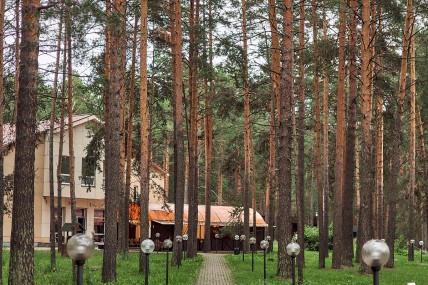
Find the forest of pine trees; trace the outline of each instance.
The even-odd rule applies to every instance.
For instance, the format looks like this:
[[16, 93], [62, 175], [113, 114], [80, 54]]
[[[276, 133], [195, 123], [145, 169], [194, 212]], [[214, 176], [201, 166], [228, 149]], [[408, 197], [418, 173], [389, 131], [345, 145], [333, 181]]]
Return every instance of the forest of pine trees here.
[[[9, 270], [9, 284], [34, 284], [34, 158], [36, 146], [36, 121], [49, 120], [52, 127], [56, 121], [72, 125], [72, 114], [95, 114], [103, 124], [94, 133], [93, 140], [100, 140], [105, 159], [105, 247], [102, 271], [102, 282], [113, 282], [117, 279], [116, 256], [128, 253], [128, 214], [131, 170], [138, 171], [140, 183], [141, 239], [149, 238], [148, 220], [150, 163], [154, 162], [169, 171], [167, 201], [175, 204], [175, 236], [183, 233], [183, 204], [189, 203], [188, 258], [196, 257], [197, 246], [197, 204], [206, 204], [205, 252], [210, 251], [210, 205], [227, 205], [243, 208], [243, 234], [250, 237], [250, 207], [263, 215], [268, 226], [266, 235], [272, 235], [275, 227], [278, 244], [278, 276], [291, 278], [291, 259], [285, 251], [295, 234], [302, 248], [305, 226], [314, 226], [315, 220], [319, 230], [319, 268], [331, 267], [337, 269], [359, 262], [362, 245], [369, 239], [385, 239], [392, 253], [386, 267], [394, 268], [394, 247], [396, 238], [428, 241], [428, 167], [426, 142], [428, 126], [428, 6], [425, 0], [376, 1], [364, 0], [282, 0], [196, 0], [182, 1], [114, 0], [110, 1], [76, 0], [47, 1], [33, 0], [0, 0], [0, 137], [5, 124], [16, 124], [15, 165], [13, 188], [12, 236]], [[50, 196], [57, 189], [60, 197], [61, 183], [54, 185], [54, 176], [60, 178], [61, 164], [53, 165], [53, 154], [61, 157], [65, 130], [62, 126], [59, 154], [50, 147]], [[69, 142], [71, 215], [75, 214], [73, 145]], [[55, 269], [55, 224], [51, 222], [51, 270]], [[174, 245], [172, 265], [181, 264], [183, 249]], [[326, 264], [329, 242], [329, 228], [333, 229], [332, 264]], [[4, 178], [3, 159], [7, 151], [0, 145], [0, 177]], [[299, 279], [303, 281], [304, 253], [298, 257]], [[0, 179], [0, 197], [5, 195], [5, 179]], [[353, 249], [353, 229], [357, 225], [356, 253]], [[63, 207], [50, 200], [52, 222], [54, 209]], [[3, 215], [0, 215], [0, 245], [3, 237]], [[140, 255], [139, 270], [145, 271], [145, 259]], [[297, 221], [297, 234], [291, 231], [291, 222]], [[67, 140], [73, 141], [72, 128], [68, 128]], [[367, 266], [361, 263], [360, 272], [369, 272]], [[244, 250], [250, 250], [247, 237]], [[0, 248], [0, 269], [2, 265], [2, 252]]]

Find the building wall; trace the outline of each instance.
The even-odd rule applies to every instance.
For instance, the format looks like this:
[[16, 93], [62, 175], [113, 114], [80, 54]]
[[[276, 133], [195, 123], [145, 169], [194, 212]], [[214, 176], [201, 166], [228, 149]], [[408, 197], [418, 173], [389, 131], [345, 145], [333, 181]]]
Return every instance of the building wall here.
[[[85, 148], [89, 143], [91, 139], [86, 128], [86, 124], [81, 124], [74, 127], [75, 176], [76, 205], [77, 209], [85, 209], [86, 217], [85, 228], [89, 234], [94, 230], [94, 211], [97, 209], [104, 210], [104, 192], [103, 188], [104, 172], [96, 171], [95, 178], [95, 187], [87, 187], [81, 185], [80, 177], [82, 176], [82, 158], [86, 156], [86, 152]], [[43, 135], [44, 141], [36, 148], [35, 169], [35, 191], [34, 208], [35, 242], [44, 243], [49, 242], [50, 215], [49, 180], [49, 143], [48, 132]], [[71, 222], [70, 190], [68, 184], [63, 184], [62, 192], [63, 218], [62, 223]], [[54, 171], [55, 205], [57, 205], [57, 189], [56, 166], [58, 162], [59, 134], [57, 131], [54, 135]], [[13, 173], [14, 165], [15, 150], [13, 148], [5, 158], [4, 164], [5, 170], [5, 175]], [[4, 227], [4, 243], [10, 242], [11, 224], [11, 217], [5, 214]], [[152, 176], [152, 185], [156, 184], [163, 187], [164, 183], [165, 173], [158, 173]], [[139, 194], [140, 185], [138, 177], [132, 175], [131, 182], [131, 198], [132, 198], [134, 186]], [[64, 136], [63, 155], [67, 157], [69, 152], [68, 137], [68, 131], [66, 131]], [[151, 190], [150, 195], [150, 202], [155, 203], [159, 203], [163, 200]], [[101, 170], [103, 170], [103, 163], [101, 162]]]

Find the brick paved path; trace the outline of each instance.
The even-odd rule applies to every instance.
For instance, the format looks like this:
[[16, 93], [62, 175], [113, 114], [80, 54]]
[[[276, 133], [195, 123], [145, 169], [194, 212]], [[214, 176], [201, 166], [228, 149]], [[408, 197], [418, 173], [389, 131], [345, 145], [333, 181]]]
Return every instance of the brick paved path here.
[[234, 283], [232, 278], [231, 271], [228, 266], [226, 261], [224, 258], [224, 254], [216, 254], [210, 253], [208, 254], [204, 253], [200, 253], [204, 257], [204, 261], [201, 269], [199, 275], [196, 285], [233, 285]]

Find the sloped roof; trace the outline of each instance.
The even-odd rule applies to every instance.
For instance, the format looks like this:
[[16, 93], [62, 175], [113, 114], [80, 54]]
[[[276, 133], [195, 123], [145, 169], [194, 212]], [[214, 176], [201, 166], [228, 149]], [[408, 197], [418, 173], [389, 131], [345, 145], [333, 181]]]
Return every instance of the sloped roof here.
[[[7, 146], [15, 142], [16, 136], [16, 128], [15, 124], [5, 124], [3, 127], [3, 145]], [[95, 115], [87, 114], [83, 115], [74, 115], [72, 118], [73, 123], [73, 127], [86, 123], [90, 121], [100, 121]], [[36, 129], [36, 133], [44, 133], [50, 129], [50, 120], [44, 120], [37, 123]], [[59, 131], [60, 124], [57, 120], [54, 124], [54, 131]], [[65, 129], [68, 125], [68, 118], [65, 118]]]
[[[231, 214], [235, 208], [231, 206], [216, 206], [212, 205], [211, 208], [211, 226], [226, 226], [233, 222], [243, 222], [243, 213], [239, 218], [235, 220], [232, 219]], [[151, 203], [149, 206], [149, 220], [161, 223], [173, 223], [175, 218], [174, 217], [175, 204], [168, 204], [166, 208], [164, 204], [160, 204]], [[205, 225], [205, 205], [198, 205], [198, 225]], [[256, 211], [256, 227], [268, 227], [264, 220], [262, 216]], [[188, 204], [184, 204], [184, 213], [183, 217], [184, 223], [188, 223]], [[250, 226], [253, 226], [252, 220], [253, 210], [251, 207], [249, 210], [250, 222]]]

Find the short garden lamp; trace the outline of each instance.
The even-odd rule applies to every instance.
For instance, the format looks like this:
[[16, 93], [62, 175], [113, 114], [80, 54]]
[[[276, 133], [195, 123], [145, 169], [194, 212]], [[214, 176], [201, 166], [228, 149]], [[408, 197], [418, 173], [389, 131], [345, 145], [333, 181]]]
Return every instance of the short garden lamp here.
[[[177, 235], [176, 238], [177, 245], [179, 250], [180, 250], [180, 247], [183, 239], [181, 235]], [[181, 259], [179, 259], [178, 262], [178, 269], [180, 269]]]
[[186, 259], [187, 243], [188, 239], [188, 235], [186, 234], [184, 234], [183, 237], [183, 250], [184, 260]]
[[66, 247], [68, 255], [74, 260], [77, 266], [77, 285], [83, 285], [83, 266], [86, 260], [90, 258], [93, 254], [95, 249], [95, 245], [92, 238], [85, 234], [76, 234], [70, 238], [68, 242]]
[[245, 235], [241, 235], [240, 238], [240, 239], [242, 243], [242, 261], [244, 261], [245, 244], [246, 237]]
[[216, 234], [215, 235], [215, 240], [216, 238], [215, 245], [215, 250], [217, 254], [217, 245], [219, 237], [220, 237], [218, 233]]
[[269, 242], [267, 240], [263, 240], [260, 242], [260, 246], [261, 248], [264, 252], [264, 284], [266, 284], [266, 252], [269, 247]]
[[[268, 235], [267, 237], [266, 235], [266, 239], [270, 244], [271, 240], [271, 236]], [[273, 240], [272, 243], [272, 247], [270, 247], [269, 252], [272, 252], [273, 250]]]
[[296, 242], [292, 242], [288, 244], [286, 248], [287, 254], [292, 257], [292, 284], [295, 285], [295, 259], [300, 252], [300, 248], [299, 244], [295, 243]]
[[[234, 237], [234, 246], [235, 254], [239, 254], [239, 252], [237, 249], [239, 248], [239, 235], [235, 235]], [[236, 242], [237, 244], [236, 246], [235, 244]], [[238, 252], [236, 252], [237, 250]]]
[[160, 250], [159, 242], [160, 234], [158, 231], [155, 235], [156, 239], [156, 245], [158, 254], [159, 252], [159, 248]]
[[421, 256], [421, 264], [423, 260], [423, 258], [422, 260], [423, 248], [424, 243], [421, 239], [421, 241], [419, 241]]
[[415, 241], [416, 240], [412, 239], [410, 241], [410, 250], [408, 258], [409, 261], [414, 261], [414, 247]]
[[169, 260], [168, 262], [169, 254], [169, 250], [171, 249], [172, 245], [172, 241], [169, 239], [165, 239], [163, 243], [163, 247], [165, 248], [167, 252], [166, 257], [166, 285], [168, 285], [168, 266]]
[[255, 249], [256, 239], [255, 237], [251, 237], [249, 240], [250, 246], [251, 246], [252, 256], [252, 271], [254, 271], [254, 253]]
[[368, 241], [363, 245], [362, 250], [362, 259], [367, 265], [371, 267], [373, 274], [373, 285], [379, 285], [379, 272], [381, 267], [386, 264], [388, 260], [390, 255], [390, 251], [388, 246], [385, 242], [380, 240], [373, 239]]
[[145, 239], [141, 244], [140, 249], [141, 247], [141, 251], [145, 254], [146, 259], [145, 270], [145, 285], [146, 285], [150, 284], [148, 283], [149, 277], [148, 279], [149, 273], [149, 255], [154, 251], [155, 247], [155, 246], [154, 242], [150, 239]]

